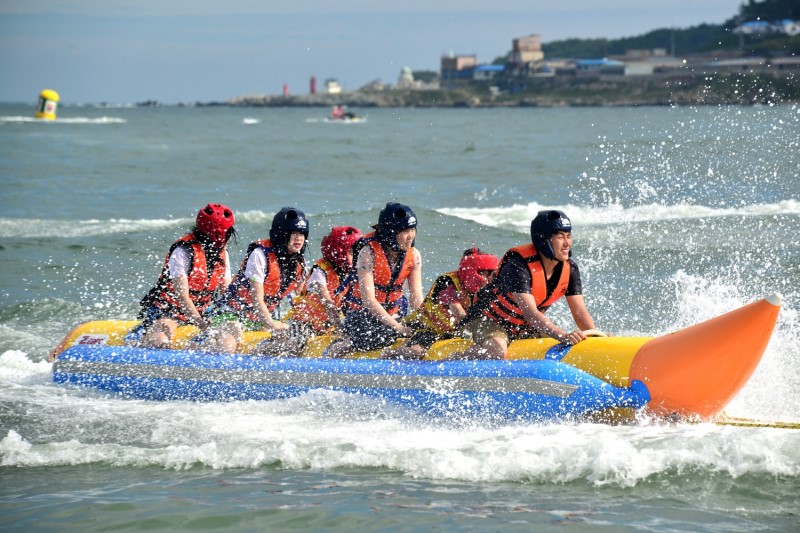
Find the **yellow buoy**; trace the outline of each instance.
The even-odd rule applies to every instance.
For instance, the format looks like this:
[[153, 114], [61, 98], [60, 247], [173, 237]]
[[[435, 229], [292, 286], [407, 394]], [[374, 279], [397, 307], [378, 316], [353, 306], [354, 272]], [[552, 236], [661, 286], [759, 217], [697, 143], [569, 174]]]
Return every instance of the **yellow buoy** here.
[[52, 120], [56, 119], [56, 113], [59, 99], [60, 99], [59, 95], [56, 91], [49, 89], [45, 89], [40, 92], [37, 108], [35, 115], [36, 118], [41, 119]]

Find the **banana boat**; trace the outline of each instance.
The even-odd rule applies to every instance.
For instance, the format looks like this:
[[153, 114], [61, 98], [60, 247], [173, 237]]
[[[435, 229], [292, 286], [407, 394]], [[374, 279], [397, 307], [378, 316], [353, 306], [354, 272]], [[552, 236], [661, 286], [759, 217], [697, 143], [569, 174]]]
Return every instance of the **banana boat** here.
[[673, 333], [657, 337], [591, 337], [573, 347], [550, 339], [528, 339], [512, 342], [505, 361], [450, 361], [447, 356], [468, 346], [469, 340], [453, 339], [436, 342], [422, 361], [381, 360], [378, 352], [361, 352], [335, 359], [324, 356], [333, 336], [313, 337], [308, 343], [303, 357], [293, 358], [247, 355], [248, 351], [269, 335], [265, 332], [247, 332], [237, 354], [206, 353], [187, 349], [189, 340], [199, 332], [192, 326], [179, 327], [172, 351], [123, 346], [126, 333], [138, 323], [134, 321], [95, 321], [82, 324], [69, 333], [51, 355], [53, 362], [52, 378], [55, 383], [90, 388], [140, 399], [210, 401], [265, 400], [288, 398], [321, 389], [373, 397], [436, 416], [486, 417], [505, 420], [546, 421], [572, 419], [625, 420], [639, 413], [657, 417], [702, 420], [713, 419], [742, 388], [761, 360], [776, 324], [782, 298], [779, 293]]

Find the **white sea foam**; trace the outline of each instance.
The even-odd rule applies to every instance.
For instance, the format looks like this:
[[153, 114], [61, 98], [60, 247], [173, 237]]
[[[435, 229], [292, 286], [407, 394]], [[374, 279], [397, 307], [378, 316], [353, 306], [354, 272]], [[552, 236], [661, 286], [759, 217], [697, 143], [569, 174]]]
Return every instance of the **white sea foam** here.
[[664, 205], [655, 203], [630, 207], [614, 204], [598, 207], [591, 207], [572, 205], [545, 205], [534, 202], [526, 204], [516, 204], [510, 207], [490, 207], [444, 208], [436, 209], [443, 214], [473, 221], [486, 226], [494, 227], [513, 228], [527, 232], [531, 220], [539, 210], [558, 209], [565, 211], [575, 226], [583, 226], [673, 220], [684, 220], [741, 216], [800, 215], [800, 201], [792, 198], [775, 203], [748, 205], [718, 208], [689, 204]]
[[189, 226], [193, 222], [190, 218], [182, 219], [112, 219], [104, 220], [94, 219], [74, 221], [70, 221], [47, 219], [30, 219], [0, 218], [0, 237], [7, 238], [33, 238], [64, 237], [68, 238], [125, 233], [145, 232], [164, 228], [173, 227]]
[[[0, 403], [13, 406], [24, 400], [25, 408], [36, 416], [16, 418], [5, 435], [0, 435], [0, 464], [7, 466], [61, 466], [99, 462], [120, 466], [153, 466], [181, 470], [200, 464], [215, 469], [262, 467], [277, 464], [290, 469], [387, 468], [425, 479], [478, 481], [571, 482], [630, 487], [658, 475], [684, 471], [723, 473], [735, 478], [747, 474], [800, 476], [800, 431], [765, 428], [739, 428], [705, 424], [662, 425], [646, 421], [630, 427], [593, 424], [512, 425], [501, 426], [465, 421], [434, 422], [377, 400], [328, 391], [316, 391], [294, 398], [264, 402], [250, 401], [225, 403], [149, 402], [49, 384], [49, 362], [30, 360], [22, 351], [10, 350], [0, 355]], [[759, 394], [761, 403], [782, 400]]]
[[[216, 469], [260, 467], [277, 464], [290, 469], [387, 468], [425, 479], [452, 479], [470, 481], [523, 481], [563, 483], [580, 480], [596, 485], [633, 486], [655, 475], [684, 470], [723, 473], [735, 478], [747, 474], [800, 476], [800, 436], [798, 432], [765, 428], [736, 428], [705, 424], [610, 426], [596, 424], [450, 428], [398, 418], [345, 418], [329, 414], [325, 407], [342, 400], [352, 406], [353, 400], [336, 393], [312, 394], [297, 400], [219, 404], [153, 403], [101, 397], [84, 397], [72, 394], [59, 397], [60, 407], [51, 402], [41, 405], [40, 423], [49, 427], [46, 443], [26, 435], [25, 427], [8, 431], [0, 441], [0, 461], [7, 466], [54, 466], [102, 462], [119, 466], [155, 466], [181, 470], [200, 464]], [[361, 399], [365, 411], [370, 410], [369, 400]]]
[[50, 372], [51, 365], [46, 361], [41, 361], [35, 362], [28, 358], [24, 352], [17, 350], [8, 350], [0, 355], [0, 381], [5, 382], [18, 382], [36, 375]]
[[126, 123], [127, 120], [117, 117], [101, 116], [103, 117], [75, 117], [57, 118], [53, 120], [38, 119], [34, 117], [16, 116], [0, 116], [0, 123], [27, 123], [50, 124], [89, 124], [93, 125], [116, 124]]
[[[527, 233], [531, 219], [541, 209], [560, 209], [566, 211], [575, 226], [601, 226], [609, 224], [632, 223], [650, 221], [684, 220], [743, 216], [800, 215], [800, 201], [791, 199], [772, 204], [757, 204], [732, 208], [715, 208], [686, 204], [668, 206], [656, 204], [626, 208], [617, 204], [600, 208], [573, 205], [551, 206], [536, 203], [516, 204], [510, 207], [439, 208], [437, 212], [445, 215], [475, 222], [485, 226], [512, 229]], [[71, 221], [42, 219], [0, 218], [0, 238], [10, 238], [83, 237], [87, 236], [142, 232], [173, 227], [190, 227], [194, 220], [188, 217], [167, 219], [94, 219]], [[275, 213], [258, 210], [236, 212], [237, 223], [269, 224]]]
[[[63, 237], [68, 238], [130, 233], [145, 232], [167, 228], [181, 228], [188, 229], [194, 222], [194, 218], [148, 219], [92, 219], [73, 221], [46, 219], [34, 219], [4, 218], [0, 217], [0, 238], [32, 238]], [[243, 223], [266, 224], [270, 223], [274, 214], [256, 210], [236, 213], [237, 223]]]

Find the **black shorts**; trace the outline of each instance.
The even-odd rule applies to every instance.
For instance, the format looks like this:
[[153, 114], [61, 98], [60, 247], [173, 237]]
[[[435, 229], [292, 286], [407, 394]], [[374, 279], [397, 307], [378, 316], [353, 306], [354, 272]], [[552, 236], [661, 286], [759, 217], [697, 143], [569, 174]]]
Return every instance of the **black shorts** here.
[[354, 350], [359, 351], [367, 351], [374, 350], [390, 346], [395, 342], [400, 335], [396, 330], [381, 322], [373, 314], [366, 310], [362, 309], [360, 310], [346, 313], [343, 327], [344, 331], [350, 338]]
[[406, 344], [406, 346], [418, 345], [427, 350], [438, 340], [445, 338], [450, 338], [450, 336], [442, 336], [431, 330], [423, 328], [417, 330]]

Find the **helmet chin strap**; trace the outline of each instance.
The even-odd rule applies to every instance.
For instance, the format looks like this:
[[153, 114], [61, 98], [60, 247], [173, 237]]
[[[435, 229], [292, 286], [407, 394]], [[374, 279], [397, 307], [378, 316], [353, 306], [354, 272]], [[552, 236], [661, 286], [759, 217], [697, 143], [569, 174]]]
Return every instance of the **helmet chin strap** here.
[[555, 254], [549, 241], [549, 238], [545, 239], [540, 236], [533, 241], [533, 243], [540, 255], [548, 259], [554, 260]]

